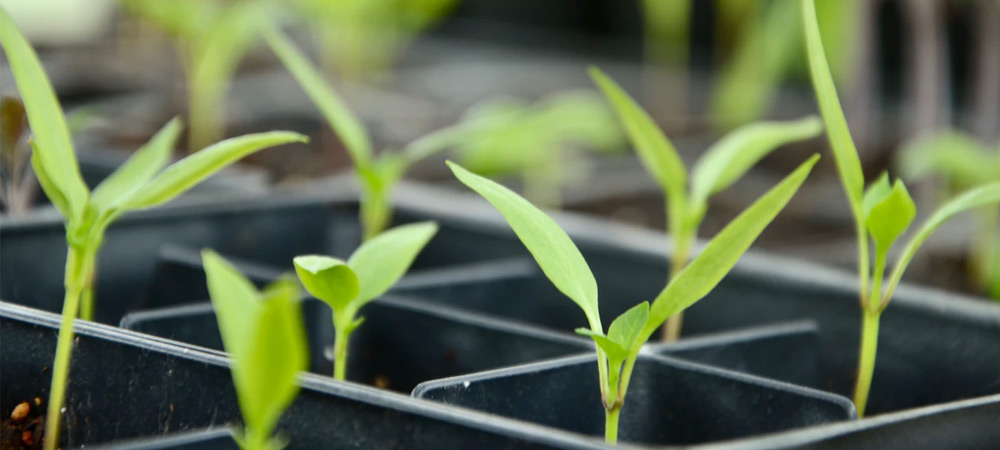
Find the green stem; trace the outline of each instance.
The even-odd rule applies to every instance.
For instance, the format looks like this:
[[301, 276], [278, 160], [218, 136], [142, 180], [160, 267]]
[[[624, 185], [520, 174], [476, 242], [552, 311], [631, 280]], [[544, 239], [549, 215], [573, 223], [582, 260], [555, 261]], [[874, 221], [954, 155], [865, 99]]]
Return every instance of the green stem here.
[[334, 378], [337, 380], [346, 380], [347, 361], [349, 340], [349, 336], [351, 332], [351, 326], [354, 320], [354, 315], [347, 311], [334, 312], [333, 320], [335, 328], [334, 353]]
[[[682, 230], [676, 229], [672, 226], [671, 234], [674, 238], [674, 247], [671, 257], [671, 267], [668, 276], [668, 280], [671, 280], [679, 274], [687, 265], [690, 250], [694, 237], [689, 235]], [[681, 332], [683, 321], [683, 312], [678, 312], [667, 319], [666, 323], [662, 330], [661, 339], [664, 342], [673, 342], [679, 339]]]
[[82, 291], [81, 298], [80, 317], [81, 319], [90, 321], [94, 320], [95, 305], [94, 304], [93, 273], [88, 276], [88, 280]]
[[616, 364], [616, 370], [620, 370], [620, 373], [612, 372], [610, 378], [609, 390], [614, 392], [614, 401], [605, 401], [606, 422], [605, 431], [606, 443], [616, 444], [618, 436], [618, 426], [620, 410], [624, 405], [629, 383], [631, 378], [639, 351], [635, 351], [626, 358], [624, 365]]
[[70, 246], [68, 250], [64, 285], [65, 293], [61, 322], [57, 340], [45, 425], [44, 450], [54, 450], [58, 447], [62, 408], [65, 401], [74, 338], [73, 321], [77, 317], [82, 292], [86, 283], [86, 277], [91, 271], [96, 253], [85, 246]]
[[864, 417], [869, 395], [877, 351], [880, 313], [871, 312], [866, 309], [863, 313], [863, 322], [859, 360], [859, 367], [858, 376], [855, 388], [854, 399], [859, 419]]
[[977, 224], [970, 251], [971, 255], [969, 263], [972, 280], [979, 286], [988, 288], [993, 274], [999, 269], [994, 267], [995, 253], [998, 247], [997, 242], [998, 230], [1000, 226], [1000, 206], [995, 205], [991, 207], [985, 207], [976, 213]]
[[868, 238], [867, 230], [862, 219], [856, 216], [856, 229], [858, 252], [859, 301], [863, 308], [868, 304], [869, 300], [869, 278], [870, 268]]
[[618, 438], [618, 432], [620, 408], [615, 408], [610, 410], [606, 410], [605, 437], [606, 442], [610, 444], [617, 444]]

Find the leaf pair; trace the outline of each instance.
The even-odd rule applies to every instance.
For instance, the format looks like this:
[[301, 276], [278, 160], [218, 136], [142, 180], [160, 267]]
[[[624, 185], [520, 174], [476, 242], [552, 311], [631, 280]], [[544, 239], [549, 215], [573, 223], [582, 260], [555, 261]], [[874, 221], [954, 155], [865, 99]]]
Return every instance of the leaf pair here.
[[308, 368], [308, 344], [302, 320], [297, 284], [293, 280], [283, 279], [273, 283], [260, 292], [234, 267], [214, 252], [206, 248], [202, 254], [210, 294], [225, 349], [232, 359], [231, 370], [245, 424], [247, 429], [238, 440], [249, 448], [273, 448], [271, 437], [281, 415], [293, 401], [299, 390], [297, 373]]
[[317, 255], [298, 256], [294, 260], [296, 271], [302, 284], [310, 294], [330, 305], [335, 315], [346, 314], [352, 316], [364, 305], [385, 293], [404, 275], [419, 253], [436, 233], [438, 228], [434, 222], [423, 222], [393, 228], [363, 243], [346, 262], [332, 257]]

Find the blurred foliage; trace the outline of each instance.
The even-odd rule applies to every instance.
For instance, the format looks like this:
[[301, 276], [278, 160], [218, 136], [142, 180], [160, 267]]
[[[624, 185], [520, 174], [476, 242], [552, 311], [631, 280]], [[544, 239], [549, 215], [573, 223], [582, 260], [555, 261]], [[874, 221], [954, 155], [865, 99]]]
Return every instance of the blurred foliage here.
[[327, 70], [336, 72], [345, 79], [354, 80], [373, 74], [387, 71], [401, 50], [412, 41], [414, 37], [437, 23], [454, 9], [459, 0], [293, 0], [292, 3], [300, 16], [312, 28], [321, 49], [323, 64]]

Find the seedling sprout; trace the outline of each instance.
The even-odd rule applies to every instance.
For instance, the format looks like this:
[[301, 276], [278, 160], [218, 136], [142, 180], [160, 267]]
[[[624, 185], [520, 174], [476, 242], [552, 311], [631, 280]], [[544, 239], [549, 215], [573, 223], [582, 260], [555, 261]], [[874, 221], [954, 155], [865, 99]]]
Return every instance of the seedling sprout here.
[[127, 212], [151, 208], [170, 201], [221, 169], [244, 156], [268, 147], [293, 142], [305, 142], [304, 136], [288, 132], [272, 132], [247, 135], [222, 141], [166, 167], [175, 142], [181, 131], [180, 121], [175, 118], [92, 192], [84, 185], [61, 106], [35, 52], [4, 10], [0, 8], [0, 43], [6, 53], [15, 80], [22, 97], [28, 121], [33, 132], [31, 164], [43, 190], [64, 218], [68, 250], [64, 283], [65, 295], [53, 369], [46, 421], [45, 448], [51, 450], [58, 446], [59, 429], [72, 350], [73, 321], [78, 315], [84, 319], [92, 319], [94, 312], [93, 290], [97, 257], [107, 228], [118, 218]]
[[365, 321], [357, 316], [361, 308], [387, 291], [404, 275], [420, 252], [437, 232], [438, 226], [431, 221], [395, 227], [363, 243], [346, 262], [332, 257], [317, 255], [296, 256], [294, 263], [299, 279], [310, 294], [328, 304], [332, 308], [335, 331], [334, 352], [334, 379], [346, 380], [349, 340], [350, 334]]
[[234, 438], [243, 450], [277, 450], [284, 447], [284, 441], [271, 437], [279, 419], [300, 391], [297, 373], [308, 369], [308, 343], [303, 325], [297, 283], [291, 279], [282, 279], [269, 285], [261, 292], [234, 267], [211, 250], [205, 249], [202, 253], [209, 291], [224, 346], [232, 362], [230, 368], [245, 426]]
[[[731, 186], [760, 160], [779, 147], [785, 144], [814, 137], [822, 131], [822, 124], [816, 116], [788, 122], [763, 122], [744, 126], [730, 133], [706, 151], [694, 165], [690, 174], [690, 188], [687, 181], [689, 174], [673, 145], [651, 118], [622, 88], [595, 67], [590, 73], [617, 113], [642, 162], [664, 191], [668, 222], [668, 231], [673, 241], [669, 278], [681, 273], [687, 264], [692, 245], [696, 241], [698, 230], [708, 208], [708, 201], [711, 196]], [[682, 314], [677, 314], [671, 317], [663, 331], [663, 340], [675, 341], [681, 333]]]
[[[881, 176], [866, 189], [860, 160], [841, 108], [823, 48], [813, 0], [802, 0], [802, 12], [810, 69], [817, 98], [827, 129], [827, 133], [855, 221], [858, 249], [859, 295], [863, 313], [858, 377], [855, 388], [854, 400], [860, 418], [865, 413], [876, 357], [880, 316], [887, 306], [907, 266], [919, 248], [939, 226], [963, 211], [1000, 203], [1000, 183], [990, 183], [967, 191], [948, 201], [929, 217], [905, 245], [888, 278], [885, 277], [888, 255], [894, 243], [908, 228], [916, 215], [916, 208], [903, 183], [898, 179], [891, 184], [887, 173]], [[869, 259], [869, 236], [875, 248], [873, 261]]]
[[743, 212], [710, 241], [682, 272], [672, 279], [652, 302], [642, 302], [625, 312], [613, 321], [605, 334], [598, 308], [598, 288], [596, 280], [581, 253], [566, 233], [546, 214], [512, 191], [490, 180], [468, 171], [455, 163], [447, 163], [458, 179], [488, 200], [503, 216], [553, 284], [583, 310], [590, 327], [578, 329], [577, 333], [591, 337], [595, 341], [602, 402], [606, 413], [605, 440], [610, 443], [617, 443], [620, 410], [623, 406], [634, 366], [641, 348], [666, 320], [706, 296], [725, 276], [757, 237], [787, 203], [808, 175], [819, 156], [814, 156]]

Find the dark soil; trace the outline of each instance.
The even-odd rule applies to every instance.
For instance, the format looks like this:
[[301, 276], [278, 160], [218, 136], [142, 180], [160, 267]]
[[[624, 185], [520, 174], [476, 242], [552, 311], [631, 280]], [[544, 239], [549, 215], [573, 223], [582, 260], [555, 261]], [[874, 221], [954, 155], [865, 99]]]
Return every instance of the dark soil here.
[[27, 450], [42, 449], [42, 439], [44, 431], [45, 410], [42, 404], [41, 398], [35, 398], [18, 404], [12, 411], [4, 413], [0, 421], [0, 450]]

